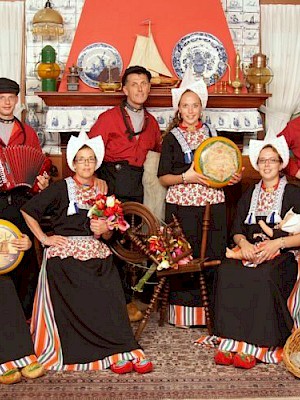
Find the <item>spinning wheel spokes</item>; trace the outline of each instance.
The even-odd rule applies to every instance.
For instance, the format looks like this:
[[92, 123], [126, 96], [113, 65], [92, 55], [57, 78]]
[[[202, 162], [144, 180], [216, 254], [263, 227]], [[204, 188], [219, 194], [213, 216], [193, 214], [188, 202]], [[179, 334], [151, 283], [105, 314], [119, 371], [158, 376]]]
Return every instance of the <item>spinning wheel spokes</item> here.
[[[147, 207], [139, 203], [133, 202], [125, 202], [123, 206], [124, 217], [131, 227], [127, 230], [132, 232], [141, 239], [144, 239], [156, 234], [157, 232], [158, 221], [156, 218]], [[131, 263], [140, 263], [147, 259], [147, 256], [141, 252], [137, 246], [133, 243], [126, 231], [124, 234], [117, 234], [114, 241], [111, 246], [112, 251], [120, 258]]]

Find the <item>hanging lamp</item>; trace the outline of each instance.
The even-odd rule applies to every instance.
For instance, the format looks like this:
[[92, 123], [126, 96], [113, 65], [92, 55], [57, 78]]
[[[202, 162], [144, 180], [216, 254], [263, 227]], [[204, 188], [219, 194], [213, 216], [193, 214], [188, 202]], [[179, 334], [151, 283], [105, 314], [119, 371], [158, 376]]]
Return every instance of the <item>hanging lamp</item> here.
[[52, 8], [50, 1], [46, 1], [45, 7], [41, 10], [37, 11], [33, 18], [32, 23], [33, 27], [32, 30], [33, 34], [43, 36], [52, 37], [56, 37], [64, 34], [64, 26], [63, 19], [60, 13]]

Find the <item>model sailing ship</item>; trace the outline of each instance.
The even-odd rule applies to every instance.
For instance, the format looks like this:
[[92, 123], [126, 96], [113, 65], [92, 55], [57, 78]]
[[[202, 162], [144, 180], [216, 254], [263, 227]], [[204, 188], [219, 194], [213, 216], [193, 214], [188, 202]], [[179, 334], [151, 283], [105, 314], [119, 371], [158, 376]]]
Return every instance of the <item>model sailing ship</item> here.
[[138, 35], [137, 36], [131, 59], [128, 67], [136, 65], [142, 66], [149, 70], [152, 76], [151, 83], [152, 85], [165, 86], [175, 86], [178, 82], [178, 78], [173, 77], [171, 73], [163, 61], [153, 37], [151, 30], [151, 21], [148, 21], [148, 36]]

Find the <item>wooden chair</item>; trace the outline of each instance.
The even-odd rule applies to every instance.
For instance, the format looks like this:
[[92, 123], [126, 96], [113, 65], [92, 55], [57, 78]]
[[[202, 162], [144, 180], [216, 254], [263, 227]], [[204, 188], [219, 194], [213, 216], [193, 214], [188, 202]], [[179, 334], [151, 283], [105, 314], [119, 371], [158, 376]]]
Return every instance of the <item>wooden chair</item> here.
[[205, 312], [206, 324], [209, 334], [212, 335], [212, 320], [210, 316], [208, 297], [205, 279], [203, 271], [206, 267], [219, 265], [222, 262], [218, 260], [206, 261], [205, 257], [206, 251], [210, 217], [210, 204], [207, 202], [205, 209], [202, 228], [202, 238], [201, 243], [200, 258], [196, 259], [185, 265], [179, 266], [179, 269], [170, 269], [159, 271], [157, 271], [157, 276], [159, 281], [155, 288], [154, 292], [149, 305], [135, 333], [135, 337], [137, 340], [141, 337], [142, 333], [146, 326], [149, 318], [151, 314], [154, 310], [159, 298], [161, 297], [161, 306], [160, 311], [159, 326], [163, 326], [165, 320], [167, 307], [169, 298], [170, 287], [168, 278], [173, 275], [187, 273], [200, 272], [200, 292], [203, 305]]

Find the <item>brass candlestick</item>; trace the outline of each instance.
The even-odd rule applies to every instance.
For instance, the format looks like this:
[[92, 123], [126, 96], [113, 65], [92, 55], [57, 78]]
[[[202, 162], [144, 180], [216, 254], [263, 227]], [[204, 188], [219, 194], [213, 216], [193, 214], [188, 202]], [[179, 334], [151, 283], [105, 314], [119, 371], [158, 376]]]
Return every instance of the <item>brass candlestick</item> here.
[[217, 83], [219, 78], [218, 74], [214, 74], [214, 93], [218, 93], [218, 85]]

